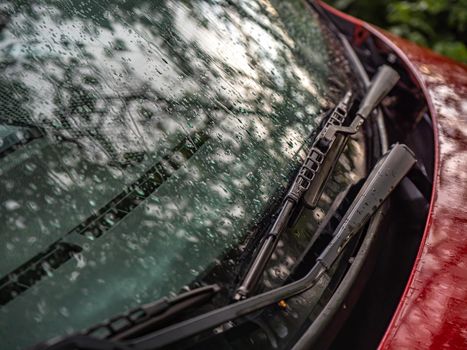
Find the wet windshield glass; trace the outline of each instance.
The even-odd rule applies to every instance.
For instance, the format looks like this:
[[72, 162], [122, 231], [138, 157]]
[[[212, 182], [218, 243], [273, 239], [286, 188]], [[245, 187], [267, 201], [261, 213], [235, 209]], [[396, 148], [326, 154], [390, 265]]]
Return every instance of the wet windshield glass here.
[[317, 19], [300, 1], [289, 2], [258, 0], [236, 2], [198, 1], [95, 0], [65, 1], [3, 1], [0, 5], [0, 209], [1, 234], [0, 259], [0, 334], [6, 348], [19, 348], [54, 336], [81, 329], [135, 306], [179, 291], [240, 243], [285, 188], [310, 134], [320, 121], [319, 116], [342, 96], [348, 78], [343, 60]]

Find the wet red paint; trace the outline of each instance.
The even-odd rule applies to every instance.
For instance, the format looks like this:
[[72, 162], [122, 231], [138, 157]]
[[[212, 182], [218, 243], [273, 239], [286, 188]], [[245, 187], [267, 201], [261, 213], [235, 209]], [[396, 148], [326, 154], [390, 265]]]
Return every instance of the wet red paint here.
[[398, 47], [397, 54], [405, 60], [422, 87], [428, 101], [430, 112], [434, 120], [436, 145], [436, 162], [434, 182], [434, 189], [429, 216], [420, 250], [409, 281], [396, 313], [380, 345], [380, 349], [467, 349], [467, 208], [466, 204], [467, 200], [467, 67], [435, 54], [428, 50], [384, 32], [385, 39], [380, 34], [381, 40], [390, 40]]
[[335, 10], [324, 4], [326, 9], [355, 24], [359, 28], [365, 29], [378, 40], [393, 49], [395, 54], [403, 61], [425, 94], [434, 124], [435, 142], [435, 169], [432, 200], [423, 238], [411, 275], [397, 309], [383, 339], [378, 349], [467, 349], [467, 101], [467, 66], [453, 61]]

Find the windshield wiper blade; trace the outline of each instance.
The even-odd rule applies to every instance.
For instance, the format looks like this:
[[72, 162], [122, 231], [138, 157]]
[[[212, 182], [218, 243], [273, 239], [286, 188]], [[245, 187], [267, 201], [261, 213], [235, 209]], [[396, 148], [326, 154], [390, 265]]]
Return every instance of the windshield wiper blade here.
[[107, 339], [97, 339], [89, 335], [76, 335], [67, 337], [49, 346], [34, 348], [34, 350], [65, 350], [70, 348], [70, 344], [76, 349], [146, 350], [159, 348], [187, 338], [271, 305], [299, 294], [313, 287], [320, 277], [326, 273], [344, 250], [348, 243], [364, 226], [406, 175], [417, 161], [408, 146], [397, 144], [377, 163], [369, 175], [352, 203], [334, 232], [332, 240], [317, 259], [314, 265], [305, 277], [289, 284], [200, 315], [171, 325], [143, 336], [129, 340], [118, 341]]
[[286, 228], [296, 208], [303, 204], [309, 207], [315, 207], [335, 165], [347, 142], [349, 135], [355, 134], [370, 114], [398, 81], [399, 77], [398, 73], [388, 66], [382, 66], [374, 78], [358, 109], [356, 115], [349, 126], [344, 126], [344, 122], [351, 107], [351, 92], [347, 93], [334, 110], [318, 135], [282, 204], [278, 214], [263, 240], [253, 261], [245, 275], [234, 296], [235, 300], [243, 299], [251, 294], [262, 274], [266, 265], [269, 260], [282, 233]]
[[370, 173], [357, 195], [334, 232], [332, 240], [317, 259], [315, 264], [305, 277], [289, 284], [258, 295], [253, 296], [193, 318], [172, 325], [137, 339], [132, 340], [126, 343], [134, 349], [143, 350], [156, 349], [197, 334], [215, 327], [299, 294], [313, 287], [322, 275], [326, 273], [344, 250], [348, 243], [364, 226], [389, 196], [399, 183], [406, 175], [416, 162], [414, 155], [406, 145], [397, 144], [387, 153], [383, 156]]
[[[261, 244], [259, 250], [239, 287], [238, 287], [233, 299], [238, 300], [246, 298], [254, 288], [266, 265], [275, 247], [279, 237], [286, 227], [296, 207], [297, 207], [303, 196], [310, 187], [312, 182], [326, 155], [317, 148], [315, 142], [304, 161], [281, 206], [279, 212]], [[333, 125], [343, 125], [351, 106], [351, 100], [352, 96], [351, 92], [347, 92], [344, 97], [333, 110], [323, 128], [325, 130]], [[320, 139], [318, 135], [317, 140]]]
[[172, 298], [164, 297], [152, 303], [143, 305], [115, 317], [109, 320], [94, 326], [83, 332], [61, 339], [53, 340], [37, 346], [32, 349], [36, 350], [56, 350], [73, 348], [82, 349], [125, 349], [129, 348], [121, 341], [137, 337], [168, 325], [172, 320], [187, 310], [193, 307], [202, 305], [213, 298], [222, 288], [216, 284], [200, 287], [178, 295]]
[[172, 298], [163, 297], [155, 302], [138, 307], [122, 315], [117, 316], [103, 323], [96, 325], [84, 332], [84, 334], [91, 335], [100, 335], [105, 334], [105, 338], [115, 340], [121, 340], [128, 339], [139, 336], [152, 330], [162, 327], [188, 309], [192, 307], [201, 305], [212, 299], [212, 297], [220, 291], [221, 287], [216, 284], [200, 287], [178, 295]]

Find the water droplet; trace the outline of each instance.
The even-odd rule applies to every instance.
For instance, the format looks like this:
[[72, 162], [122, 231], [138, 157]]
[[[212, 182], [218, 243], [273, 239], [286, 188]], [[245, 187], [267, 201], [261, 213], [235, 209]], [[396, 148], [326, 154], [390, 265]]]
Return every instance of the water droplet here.
[[13, 200], [8, 200], [4, 202], [4, 207], [5, 205], [6, 209], [11, 211], [14, 210], [18, 209], [20, 206], [20, 205], [17, 201]]
[[65, 307], [61, 307], [59, 310], [60, 314], [65, 317], [69, 317], [70, 314], [69, 313], [68, 309]]

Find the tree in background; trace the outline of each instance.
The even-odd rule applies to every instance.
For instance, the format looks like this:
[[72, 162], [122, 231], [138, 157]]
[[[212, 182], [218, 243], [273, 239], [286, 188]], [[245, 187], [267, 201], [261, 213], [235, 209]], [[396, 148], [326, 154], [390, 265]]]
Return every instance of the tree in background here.
[[426, 46], [442, 54], [467, 64], [467, 0], [359, 0], [326, 0], [333, 6], [364, 20], [389, 30], [397, 35], [404, 37], [421, 45]]

